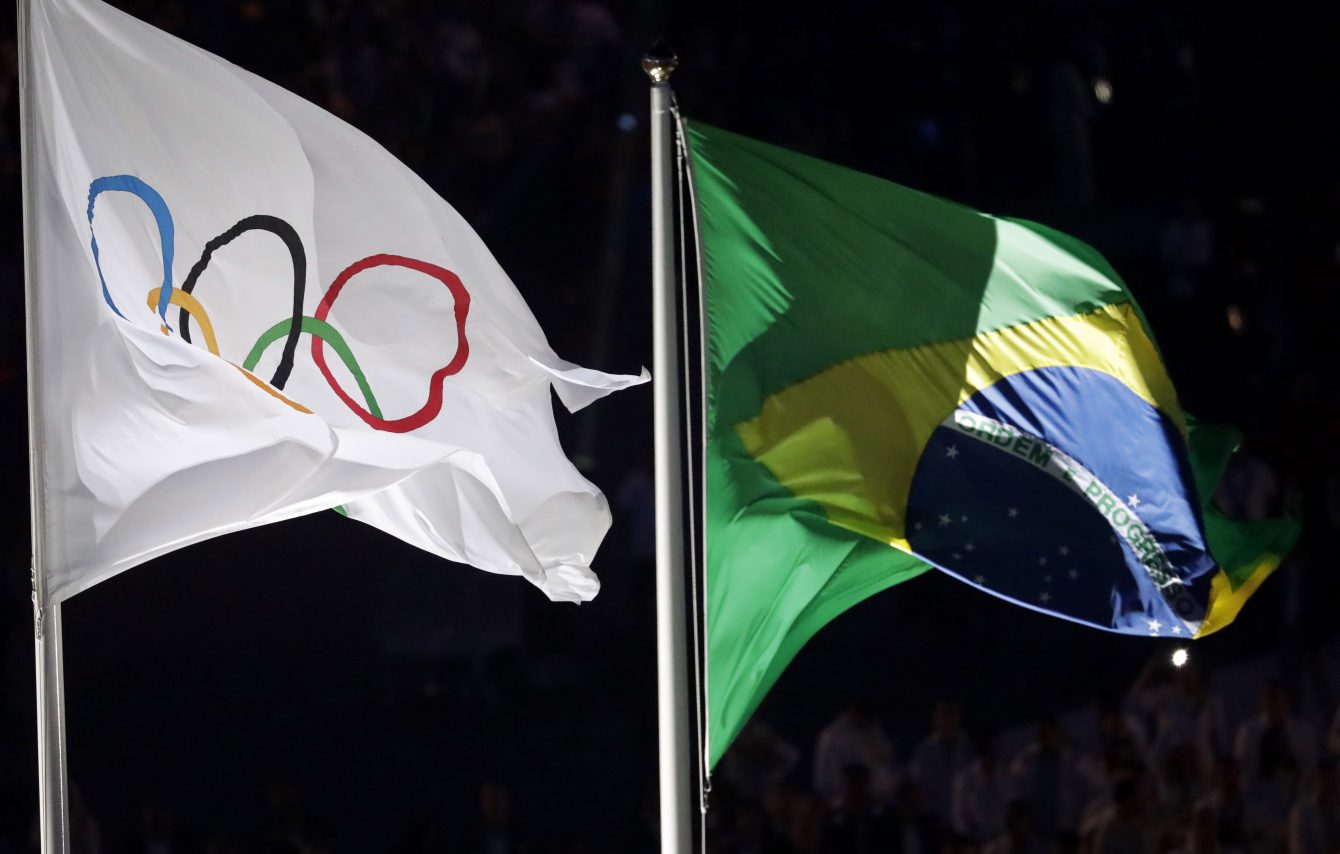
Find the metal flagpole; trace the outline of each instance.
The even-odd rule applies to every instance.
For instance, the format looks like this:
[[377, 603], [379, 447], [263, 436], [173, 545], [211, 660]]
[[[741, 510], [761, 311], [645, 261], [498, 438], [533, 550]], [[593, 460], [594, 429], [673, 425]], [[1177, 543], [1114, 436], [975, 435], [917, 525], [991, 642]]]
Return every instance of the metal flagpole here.
[[685, 577], [683, 468], [681, 418], [683, 410], [680, 390], [674, 232], [672, 183], [674, 179], [670, 78], [678, 59], [659, 43], [642, 60], [643, 69], [651, 80], [652, 254], [655, 489], [660, 828], [662, 854], [688, 854], [692, 851], [690, 705]]
[[59, 603], [40, 605], [38, 591], [34, 588], [34, 615], [36, 631], [39, 803], [41, 854], [69, 854], [69, 826], [65, 740], [61, 611]]
[[69, 854], [69, 827], [65, 741], [61, 604], [47, 601], [44, 562], [46, 532], [43, 477], [42, 420], [38, 391], [41, 382], [36, 341], [37, 314], [36, 281], [36, 226], [33, 215], [36, 197], [32, 164], [35, 133], [30, 95], [32, 52], [30, 0], [17, 0], [21, 150], [22, 206], [24, 244], [25, 308], [32, 542], [31, 575], [35, 641], [40, 842], [41, 854]]

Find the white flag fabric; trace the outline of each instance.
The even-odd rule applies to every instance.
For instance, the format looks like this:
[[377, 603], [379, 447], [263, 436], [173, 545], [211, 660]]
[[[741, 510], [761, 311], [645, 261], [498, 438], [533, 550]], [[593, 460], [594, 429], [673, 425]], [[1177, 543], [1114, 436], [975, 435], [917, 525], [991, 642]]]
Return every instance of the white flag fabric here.
[[572, 410], [645, 377], [607, 375], [559, 360], [510, 280], [469, 225], [419, 178], [368, 137], [305, 100], [96, 0], [32, 0], [31, 21], [29, 228], [36, 228], [31, 319], [36, 349], [38, 468], [43, 498], [46, 595], [54, 603], [159, 554], [223, 533], [334, 507], [424, 549], [495, 572], [523, 575], [555, 600], [587, 601], [599, 588], [589, 565], [610, 522], [605, 498], [567, 461], [556, 435], [550, 389]]

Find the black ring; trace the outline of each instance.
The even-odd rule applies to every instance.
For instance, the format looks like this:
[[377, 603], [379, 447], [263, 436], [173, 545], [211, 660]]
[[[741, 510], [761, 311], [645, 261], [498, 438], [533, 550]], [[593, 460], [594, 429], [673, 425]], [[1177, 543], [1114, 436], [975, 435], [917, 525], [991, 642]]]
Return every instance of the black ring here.
[[[294, 275], [292, 321], [279, 364], [270, 382], [276, 389], [283, 389], [293, 367], [296, 349], [301, 333], [306, 273], [306, 256], [300, 237], [291, 225], [278, 217], [259, 214], [244, 218], [224, 232], [206, 243], [201, 256], [192, 267], [181, 288], [186, 293], [192, 293], [199, 277], [207, 267], [215, 250], [227, 244], [247, 231], [255, 230], [266, 231], [277, 236], [289, 250]], [[182, 338], [190, 343], [190, 316], [185, 307], [179, 307], [179, 325]]]

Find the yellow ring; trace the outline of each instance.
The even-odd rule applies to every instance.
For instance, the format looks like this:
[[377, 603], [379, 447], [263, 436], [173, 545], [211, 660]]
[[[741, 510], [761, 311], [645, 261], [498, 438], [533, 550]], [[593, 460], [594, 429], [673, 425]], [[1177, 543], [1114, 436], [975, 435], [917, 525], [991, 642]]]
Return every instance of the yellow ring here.
[[[181, 307], [196, 321], [204, 337], [206, 348], [213, 355], [220, 355], [212, 324], [203, 306], [191, 294], [175, 287], [171, 292], [169, 304]], [[147, 304], [152, 311], [157, 311], [161, 290], [160, 286], [149, 291], [147, 298]], [[163, 326], [163, 332], [167, 334], [167, 329]]]

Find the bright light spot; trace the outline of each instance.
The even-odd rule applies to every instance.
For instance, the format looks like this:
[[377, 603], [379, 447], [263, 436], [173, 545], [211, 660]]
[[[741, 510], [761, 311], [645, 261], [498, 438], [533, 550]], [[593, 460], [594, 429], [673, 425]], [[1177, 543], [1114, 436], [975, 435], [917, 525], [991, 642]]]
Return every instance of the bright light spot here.
[[1178, 648], [1172, 653], [1171, 660], [1173, 665], [1178, 668], [1182, 667], [1189, 661], [1189, 652], [1184, 648]]
[[1111, 82], [1105, 78], [1098, 78], [1094, 80], [1093, 87], [1095, 97], [1099, 103], [1106, 104], [1110, 103], [1113, 95], [1113, 88]]

